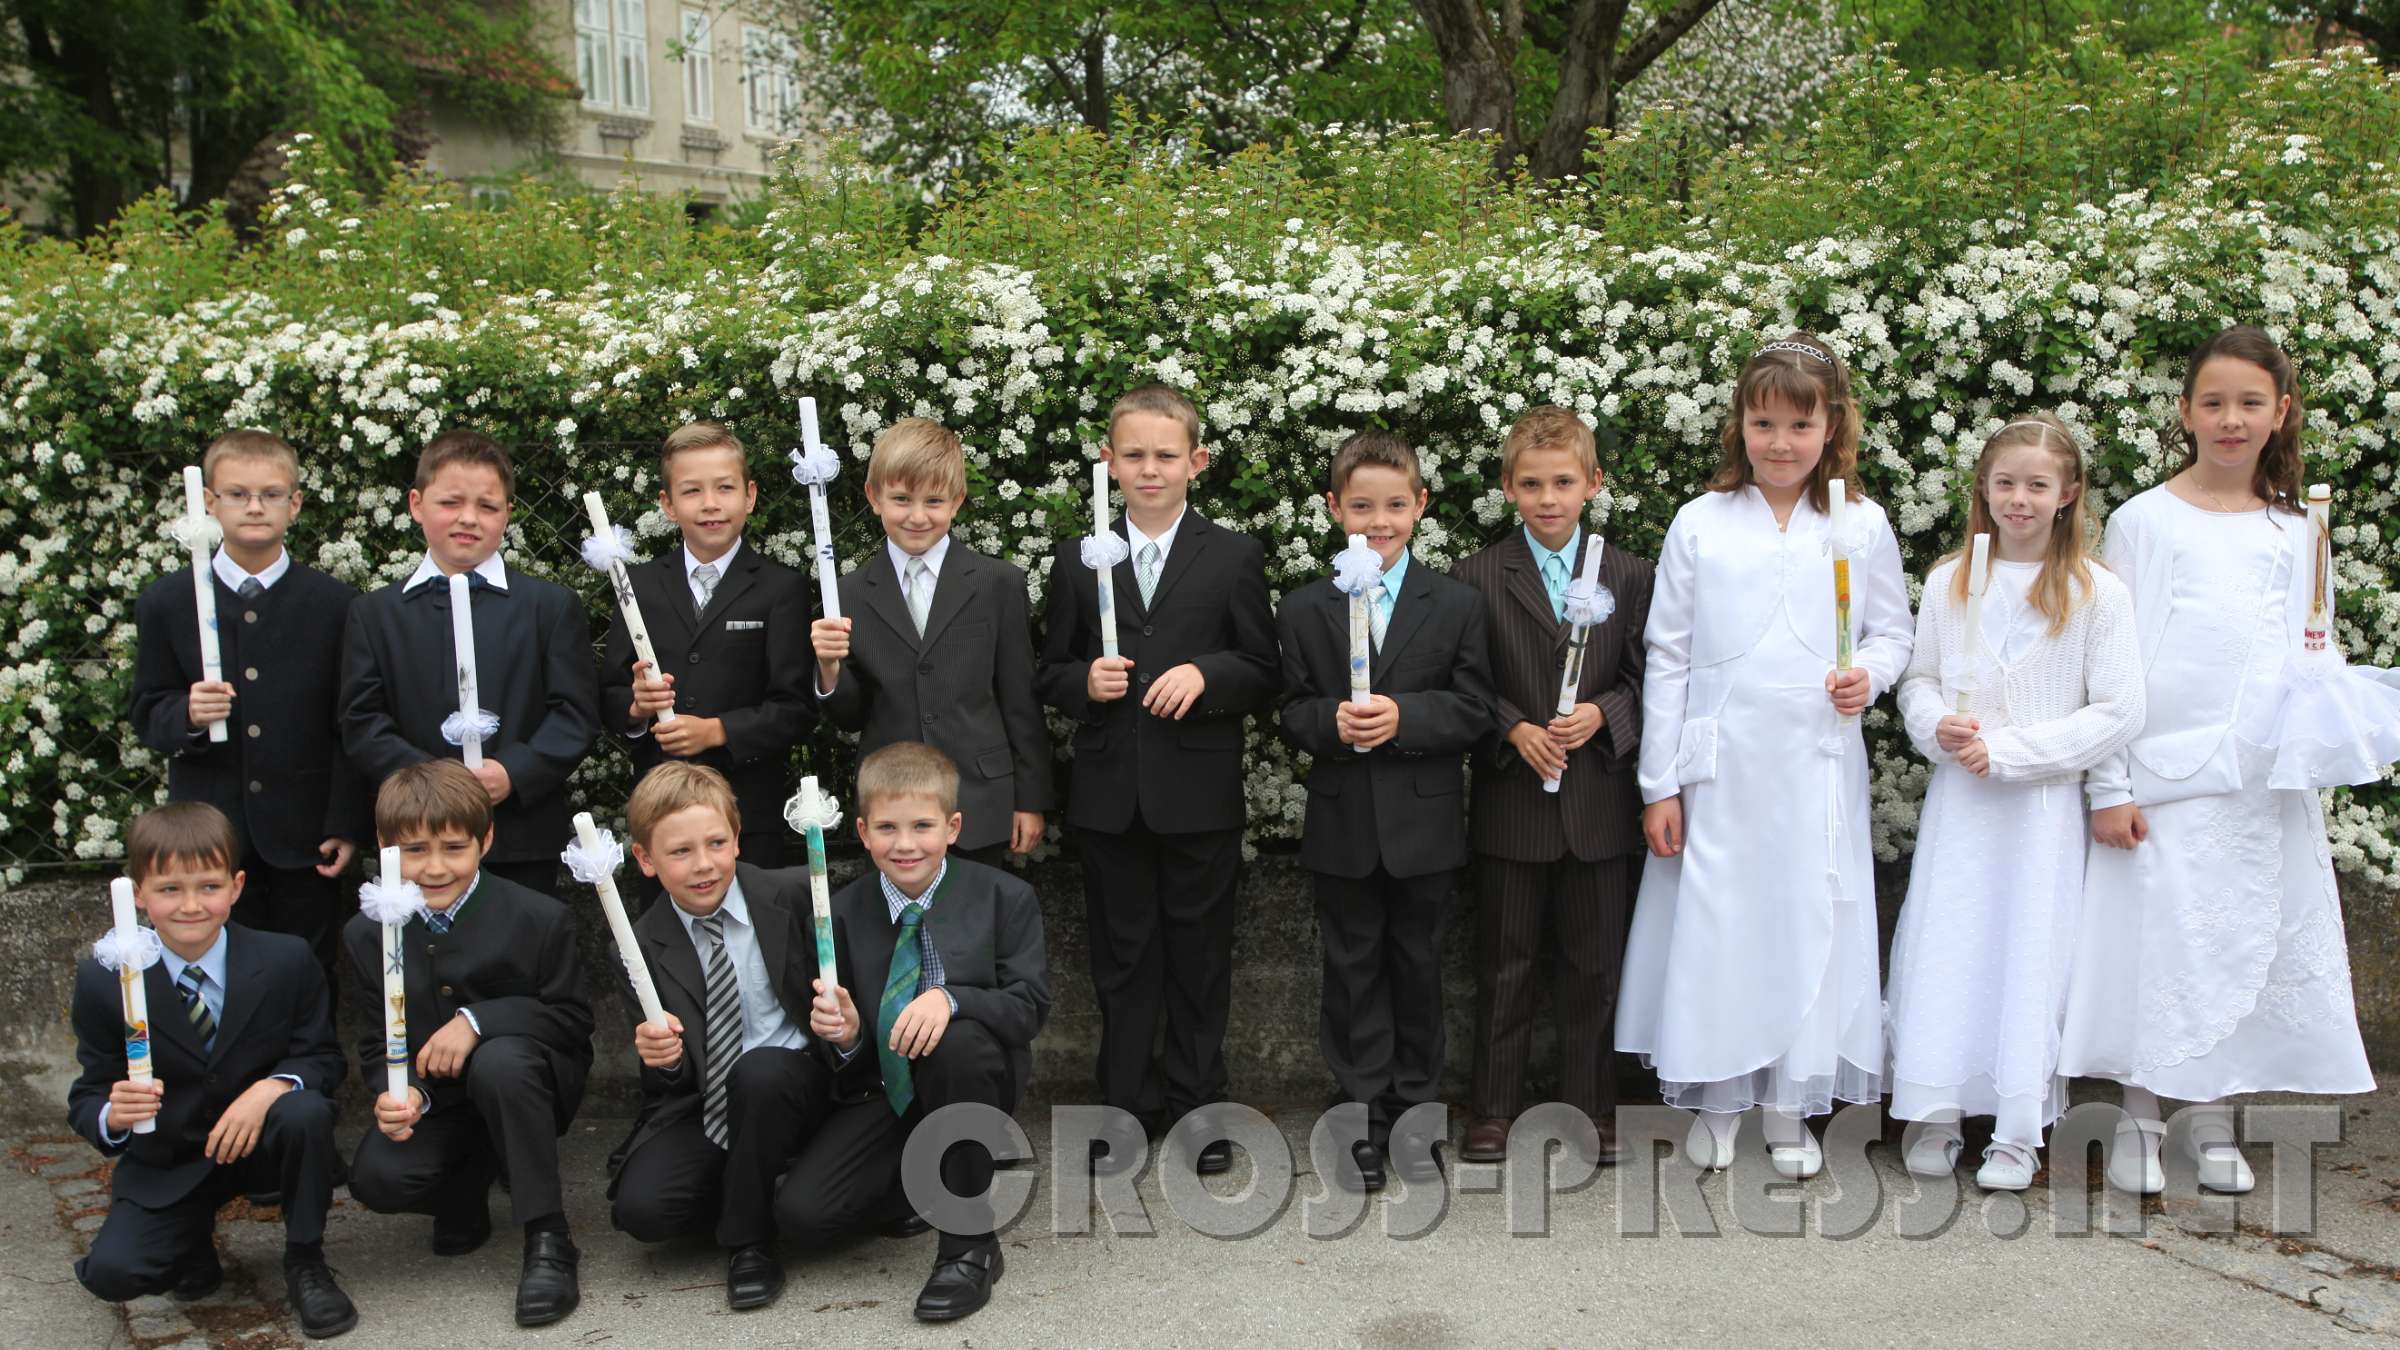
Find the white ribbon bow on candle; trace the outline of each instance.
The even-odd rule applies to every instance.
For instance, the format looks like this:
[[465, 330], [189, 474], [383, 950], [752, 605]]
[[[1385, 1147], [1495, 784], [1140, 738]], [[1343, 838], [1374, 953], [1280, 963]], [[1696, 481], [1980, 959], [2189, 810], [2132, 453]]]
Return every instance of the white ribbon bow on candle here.
[[[454, 746], [464, 745], [468, 738], [468, 724], [462, 711], [453, 711], [441, 722], [440, 733], [447, 743]], [[486, 709], [478, 709], [474, 724], [475, 730], [474, 739], [480, 742], [488, 742], [496, 735], [500, 722], [496, 713]]]
[[361, 912], [373, 922], [384, 925], [403, 924], [429, 911], [422, 890], [416, 883], [404, 880], [387, 881], [380, 880], [363, 883], [360, 887], [359, 900]]
[[830, 447], [820, 444], [812, 448], [805, 447], [791, 451], [789, 456], [792, 463], [792, 476], [801, 486], [816, 486], [830, 484], [838, 475], [841, 459]]
[[1837, 541], [1832, 530], [1828, 530], [1821, 545], [1821, 553], [1830, 558], [1838, 550], [1842, 556], [1854, 559], [1862, 558], [1872, 544], [1872, 524], [1865, 514], [1854, 505], [1844, 512], [1840, 533], [1842, 537]]
[[1334, 557], [1333, 585], [1343, 594], [1355, 597], [1367, 597], [1381, 592], [1383, 588], [1384, 563], [1374, 549], [1363, 544], [1346, 547]]
[[1571, 625], [1595, 626], [1605, 623], [1613, 614], [1615, 606], [1613, 594], [1604, 584], [1578, 576], [1567, 585], [1563, 598], [1562, 606], [1564, 620]]
[[1130, 554], [1129, 544], [1124, 537], [1110, 531], [1102, 534], [1082, 536], [1080, 540], [1080, 553], [1082, 564], [1095, 571], [1105, 571], [1124, 561]]
[[561, 861], [580, 884], [597, 886], [603, 878], [613, 878], [621, 868], [624, 860], [623, 846], [608, 830], [600, 829], [595, 831], [592, 849], [587, 850], [579, 839], [570, 841], [560, 853]]
[[595, 534], [584, 537], [580, 544], [581, 555], [586, 565], [598, 571], [607, 572], [617, 564], [632, 565], [640, 561], [635, 549], [635, 541], [631, 532], [622, 525], [613, 525], [610, 537]]
[[170, 528], [171, 536], [186, 550], [195, 548], [214, 549], [223, 541], [223, 526], [214, 516], [203, 514], [196, 517], [187, 513], [173, 517]]
[[145, 970], [160, 960], [163, 948], [155, 930], [135, 926], [129, 929], [112, 929], [92, 945], [92, 955], [99, 964], [113, 972], [125, 969]]
[[843, 820], [838, 800], [820, 786], [814, 794], [797, 793], [787, 800], [783, 809], [784, 820], [793, 831], [804, 834], [812, 825], [822, 832], [837, 829]]

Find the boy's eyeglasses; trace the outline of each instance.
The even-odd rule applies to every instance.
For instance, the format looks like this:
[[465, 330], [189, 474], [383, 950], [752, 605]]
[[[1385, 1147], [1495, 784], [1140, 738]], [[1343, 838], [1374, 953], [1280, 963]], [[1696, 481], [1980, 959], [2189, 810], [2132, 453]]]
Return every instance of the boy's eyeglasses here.
[[293, 495], [291, 491], [283, 489], [268, 489], [254, 493], [248, 490], [236, 488], [215, 492], [216, 497], [238, 508], [246, 508], [254, 502], [271, 509], [285, 504]]

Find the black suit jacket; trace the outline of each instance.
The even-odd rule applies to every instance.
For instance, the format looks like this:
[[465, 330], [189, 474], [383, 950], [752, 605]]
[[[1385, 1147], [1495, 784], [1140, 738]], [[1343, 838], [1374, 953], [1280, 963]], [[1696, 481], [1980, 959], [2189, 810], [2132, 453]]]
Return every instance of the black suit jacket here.
[[[1643, 851], [1636, 767], [1640, 748], [1644, 637], [1655, 571], [1652, 563], [1612, 544], [1602, 553], [1600, 579], [1616, 600], [1612, 617], [1589, 632], [1577, 699], [1600, 707], [1605, 725], [1587, 744], [1571, 754], [1559, 794], [1544, 793], [1540, 778], [1503, 739], [1521, 720], [1545, 726], [1554, 716], [1570, 627], [1554, 617], [1536, 564], [1520, 527], [1457, 565], [1453, 575], [1481, 591], [1490, 609], [1491, 660], [1498, 692], [1493, 744], [1477, 759], [1469, 829], [1476, 853], [1514, 861], [1599, 860]], [[1579, 576], [1587, 531], [1571, 564]]]
[[[581, 600], [565, 588], [511, 567], [506, 592], [478, 588], [472, 597], [479, 697], [501, 721], [483, 753], [507, 769], [512, 791], [494, 810], [496, 835], [491, 862], [554, 860], [572, 834], [565, 782], [590, 749], [599, 723], [589, 635]], [[353, 765], [373, 786], [406, 765], [461, 753], [440, 736], [442, 720], [458, 710], [448, 586], [439, 580], [408, 594], [395, 582], [364, 597], [352, 607], [346, 635], [341, 710], [344, 746]]]
[[285, 575], [251, 604], [213, 576], [224, 676], [236, 689], [227, 742], [218, 744], [190, 728], [187, 717], [189, 687], [203, 678], [190, 568], [177, 569], [142, 591], [135, 605], [137, 644], [129, 720], [145, 745], [167, 757], [169, 799], [206, 802], [228, 816], [250, 853], [274, 868], [295, 869], [322, 863], [317, 846], [328, 837], [371, 845], [371, 821], [364, 785], [343, 751], [338, 714], [344, 627], [356, 590], [295, 560]]
[[[735, 791], [746, 831], [781, 831], [781, 810], [792, 789], [791, 752], [816, 722], [812, 652], [807, 635], [813, 608], [806, 578], [745, 540], [714, 589], [706, 614], [695, 615], [680, 543], [628, 572], [663, 673], [674, 675], [677, 712], [723, 719], [727, 743], [692, 758], [725, 774]], [[621, 602], [607, 639], [599, 693], [602, 722], [621, 739], [639, 725], [645, 733], [625, 740], [638, 778], [665, 759], [645, 721], [637, 724], [630, 714], [634, 649], [622, 621]]]
[[[924, 920], [944, 964], [945, 986], [957, 1001], [957, 1017], [980, 1023], [1007, 1052], [1019, 1092], [1030, 1082], [1030, 1046], [1051, 1009], [1040, 904], [1031, 887], [1015, 875], [953, 855]], [[855, 982], [849, 986], [863, 1024], [862, 1041], [851, 1063], [872, 1084], [880, 1084], [879, 1058], [872, 1051], [883, 988], [888, 976], [896, 932], [876, 871], [869, 870], [834, 894], [831, 904], [845, 949], [839, 959]]]
[[[432, 1112], [463, 1107], [467, 1101], [464, 1078], [421, 1079], [414, 1058], [428, 1038], [464, 1009], [471, 1009], [483, 1041], [502, 1036], [526, 1036], [547, 1053], [556, 1081], [556, 1126], [562, 1133], [578, 1107], [592, 1059], [593, 1018], [583, 990], [573, 916], [564, 904], [483, 871], [449, 932], [440, 935], [414, 919], [403, 932], [404, 984], [410, 1055], [408, 1082], [424, 1092]], [[384, 1086], [383, 975], [381, 925], [355, 913], [343, 928], [343, 941], [357, 979], [351, 983], [358, 1015], [351, 1025], [363, 1029], [355, 1045], [362, 1074], [377, 1094]]]
[[[696, 949], [670, 898], [661, 898], [632, 925], [664, 1009], [683, 1023], [684, 1056], [673, 1071], [640, 1068], [643, 1103], [632, 1133], [609, 1162], [613, 1176], [627, 1156], [658, 1132], [700, 1111], [707, 1039], [705, 974]], [[807, 869], [766, 870], [737, 862], [736, 875], [764, 963], [787, 1017], [806, 1035], [818, 969]], [[827, 1044], [811, 1035], [806, 1050], [837, 1074], [845, 1065]], [[837, 967], [843, 960], [845, 924], [837, 914], [834, 925]], [[625, 1003], [634, 1019], [642, 1015], [628, 984]], [[863, 1096], [864, 1087], [847, 1095]]]
[[187, 1196], [216, 1166], [202, 1153], [209, 1133], [236, 1097], [263, 1078], [289, 1074], [313, 1090], [330, 1095], [343, 1078], [345, 1066], [333, 1030], [324, 975], [303, 939], [227, 924], [226, 988], [213, 1051], [203, 1051], [162, 961], [144, 972], [154, 1075], [164, 1086], [156, 1130], [113, 1148], [101, 1136], [98, 1119], [114, 1084], [126, 1078], [126, 1033], [118, 975], [87, 956], [78, 964], [71, 1007], [81, 1073], [68, 1092], [69, 1120], [75, 1130], [106, 1155], [117, 1157], [112, 1194], [156, 1210]]
[[[1112, 702], [1096, 703], [1087, 696], [1088, 667], [1101, 655], [1095, 575], [1081, 562], [1079, 539], [1063, 538], [1053, 554], [1046, 593], [1045, 631], [1037, 685], [1042, 701], [1076, 721], [1067, 810], [1070, 825], [1118, 833], [1132, 827], [1138, 805], [1141, 822], [1154, 833], [1184, 833], [1237, 829], [1244, 825], [1243, 755], [1245, 719], [1271, 703], [1279, 687], [1275, 635], [1259, 543], [1187, 509], [1178, 526], [1150, 605], [1143, 605], [1131, 558], [1112, 569], [1120, 654], [1134, 662], [1128, 694]], [[1179, 722], [1143, 710], [1142, 698], [1154, 678], [1184, 662], [1198, 666], [1206, 689]]]
[[887, 546], [839, 580], [844, 614], [852, 618], [851, 651], [833, 691], [823, 700], [825, 715], [839, 728], [860, 733], [861, 756], [897, 741], [920, 740], [942, 751], [958, 766], [963, 823], [958, 848], [979, 849], [1008, 841], [1015, 810], [1048, 812], [1055, 807], [1048, 737], [1035, 687], [1027, 582], [1020, 568], [984, 556], [952, 539], [938, 575], [923, 639], [917, 633]]
[[1309, 870], [1349, 878], [1366, 877], [1379, 866], [1397, 878], [1454, 870], [1467, 860], [1463, 817], [1464, 759], [1489, 736], [1493, 706], [1484, 603], [1474, 590], [1412, 557], [1402, 580], [1384, 641], [1370, 663], [1370, 689], [1393, 699], [1401, 713], [1395, 737], [1363, 755], [1338, 739], [1335, 711], [1349, 694], [1349, 598], [1323, 578], [1287, 594], [1277, 614], [1285, 685], [1280, 721], [1287, 740], [1312, 757], [1300, 860]]

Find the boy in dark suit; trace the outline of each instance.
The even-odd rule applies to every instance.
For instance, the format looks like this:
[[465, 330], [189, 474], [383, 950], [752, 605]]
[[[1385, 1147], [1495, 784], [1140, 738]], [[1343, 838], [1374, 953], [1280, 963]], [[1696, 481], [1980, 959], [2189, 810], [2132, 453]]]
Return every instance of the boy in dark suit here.
[[866, 497], [884, 525], [887, 545], [840, 579], [843, 618], [817, 620], [812, 629], [819, 691], [827, 717], [843, 730], [859, 732], [862, 755], [903, 739], [921, 741], [942, 750], [960, 769], [963, 823], [958, 852], [996, 866], [1005, 851], [1024, 856], [1041, 843], [1052, 800], [1052, 773], [1046, 729], [1035, 689], [1026, 577], [1015, 565], [982, 556], [949, 536], [951, 521], [966, 499], [967, 481], [963, 448], [957, 436], [927, 418], [902, 418], [878, 438], [867, 468]]
[[[1470, 828], [1477, 861], [1479, 899], [1478, 1024], [1471, 1112], [1460, 1155], [1478, 1163], [1502, 1159], [1511, 1122], [1524, 1105], [1523, 1081], [1531, 1046], [1537, 971], [1547, 946], [1559, 956], [1553, 999], [1560, 1027], [1560, 1099], [1594, 1119], [1604, 1162], [1616, 1157], [1613, 1019], [1630, 906], [1644, 851], [1635, 767], [1639, 749], [1643, 640], [1655, 572], [1650, 562], [1620, 548], [1603, 549], [1598, 579], [1615, 600], [1612, 616], [1589, 631], [1573, 714], [1555, 717], [1570, 627], [1564, 620], [1564, 597], [1590, 543], [1583, 512], [1603, 483], [1592, 432], [1574, 412], [1549, 405], [1529, 410], [1509, 430], [1502, 449], [1503, 488], [1524, 526], [1458, 564], [1455, 575], [1482, 593], [1490, 609], [1499, 739], [1476, 762]], [[1564, 771], [1558, 793], [1542, 789]]]
[[[899, 1143], [929, 1114], [954, 1103], [972, 1103], [1012, 1114], [1030, 1075], [1030, 1047], [1050, 1008], [1040, 904], [1029, 886], [1014, 875], [948, 853], [960, 833], [958, 771], [937, 749], [903, 741], [874, 752], [860, 765], [858, 829], [875, 868], [834, 895], [831, 904], [847, 948], [841, 963], [859, 983], [859, 1018], [835, 1048], [879, 1080], [893, 1147], [882, 1175], [888, 1189], [901, 1192]], [[928, 1322], [960, 1319], [985, 1306], [1004, 1266], [987, 1208], [971, 1231], [942, 1231], [932, 1272], [917, 1300], [914, 1315]], [[940, 1178], [949, 1195], [969, 1200], [989, 1190], [995, 1164], [981, 1144], [952, 1146], [940, 1162]]]
[[[519, 1326], [539, 1326], [563, 1319], [578, 1304], [577, 1255], [563, 1210], [557, 1143], [580, 1104], [592, 1057], [592, 1018], [582, 990], [574, 920], [565, 906], [481, 866], [493, 842], [492, 805], [482, 783], [457, 760], [439, 759], [410, 764], [388, 777], [377, 796], [375, 822], [380, 844], [400, 849], [402, 878], [420, 887], [429, 912], [406, 925], [403, 947], [409, 1066], [407, 1099], [380, 1092], [351, 1170], [351, 1197], [373, 1212], [431, 1214], [435, 1254], [456, 1257], [478, 1249], [492, 1233], [486, 1195], [495, 1176], [504, 1175], [526, 1245], [514, 1312]], [[361, 913], [348, 922], [343, 935], [363, 1001], [381, 998], [382, 927]], [[383, 1016], [361, 1008], [359, 1025], [375, 1028], [356, 1042], [363, 1074], [378, 1085], [384, 1080]]]
[[480, 701], [499, 721], [475, 773], [492, 805], [498, 840], [482, 869], [541, 895], [554, 888], [559, 850], [571, 836], [565, 782], [590, 748], [598, 725], [597, 694], [583, 604], [573, 591], [505, 567], [500, 555], [513, 497], [514, 469], [501, 445], [477, 431], [453, 430], [431, 440], [420, 455], [408, 505], [427, 538], [428, 553], [408, 580], [373, 591], [352, 607], [345, 642], [341, 715], [345, 752], [368, 782], [380, 784], [405, 765], [461, 755], [441, 734], [444, 720], [459, 711], [448, 576], [469, 576]]
[[[637, 661], [620, 613], [607, 638], [600, 699], [601, 715], [612, 732], [627, 738], [638, 780], [663, 761], [686, 760], [716, 768], [731, 784], [751, 829], [740, 841], [743, 859], [762, 868], [782, 865], [784, 840], [779, 811], [791, 791], [790, 752], [816, 721], [814, 702], [806, 688], [810, 593], [801, 574], [746, 544], [742, 530], [758, 496], [741, 443], [722, 425], [696, 421], [667, 436], [660, 458], [660, 508], [681, 529], [682, 547], [629, 569], [629, 577], [662, 669], [653, 672]], [[671, 723], [653, 720], [671, 706], [677, 715]], [[654, 899], [658, 882], [646, 876], [644, 892]]]
[[286, 1232], [285, 1269], [290, 1305], [311, 1338], [336, 1336], [356, 1325], [357, 1313], [325, 1265], [321, 1243], [336, 1165], [331, 1094], [344, 1072], [321, 973], [301, 939], [226, 923], [244, 887], [236, 831], [220, 812], [204, 803], [179, 801], [136, 818], [127, 834], [128, 871], [161, 951], [142, 976], [150, 1015], [152, 1081], [139, 1085], [127, 1079], [127, 1031], [118, 974], [89, 958], [79, 963], [71, 1008], [81, 1074], [69, 1091], [70, 1123], [115, 1164], [111, 1209], [74, 1274], [91, 1293], [114, 1302], [165, 1292], [185, 1301], [205, 1297], [223, 1282], [212, 1234], [218, 1209], [237, 1194], [279, 1190]]
[[[1083, 861], [1092, 975], [1102, 1018], [1098, 1078], [1105, 1104], [1130, 1112], [1153, 1133], [1227, 1094], [1223, 1041], [1230, 1004], [1233, 919], [1244, 821], [1243, 754], [1246, 718], [1274, 698], [1279, 677], [1261, 545], [1186, 508], [1191, 481], [1209, 462], [1194, 405], [1177, 391], [1153, 384], [1127, 393], [1112, 407], [1106, 457], [1127, 501], [1121, 522], [1129, 556], [1112, 570], [1120, 656], [1104, 657], [1098, 628], [1096, 576], [1082, 564], [1077, 538], [1062, 538], [1051, 561], [1038, 692], [1076, 724], [1067, 818], [1076, 831]], [[1197, 1171], [1218, 1173], [1230, 1166], [1230, 1145], [1213, 1137], [1196, 1154]], [[1167, 1030], [1162, 1064], [1154, 1070], [1150, 1051], [1163, 1006]], [[1095, 1140], [1093, 1155], [1131, 1156]]]
[[[670, 903], [653, 906], [633, 925], [668, 1020], [635, 1026], [644, 1104], [631, 1134], [611, 1162], [615, 1226], [645, 1243], [706, 1231], [728, 1252], [728, 1304], [737, 1311], [771, 1305], [785, 1284], [775, 1239], [821, 1244], [890, 1217], [886, 1184], [901, 1147], [889, 1107], [867, 1072], [836, 1088], [846, 1061], [832, 1047], [857, 1043], [860, 1016], [838, 982], [820, 979], [806, 871], [765, 871], [740, 860], [742, 811], [724, 777], [706, 766], [669, 760], [643, 777], [626, 808], [633, 855], [643, 872], [660, 880]], [[836, 919], [837, 954], [844, 925]]]
[[[1381, 1188], [1394, 1124], [1410, 1107], [1437, 1099], [1444, 1054], [1441, 946], [1444, 913], [1465, 854], [1463, 758], [1488, 735], [1493, 703], [1484, 603], [1476, 592], [1410, 556], [1409, 542], [1428, 499], [1415, 451], [1390, 432], [1364, 432], [1350, 437], [1333, 458], [1328, 506], [1340, 533], [1363, 536], [1382, 564], [1381, 586], [1370, 598], [1372, 700], [1350, 703], [1350, 597], [1323, 578], [1287, 593], [1277, 613], [1285, 690], [1280, 720], [1287, 740], [1311, 756], [1301, 860], [1313, 875], [1324, 960], [1319, 1040], [1344, 1095], [1368, 1107], [1368, 1136], [1351, 1148], [1365, 1190]], [[1414, 1140], [1393, 1159], [1404, 1168], [1440, 1165], [1441, 1139]]]
[[[344, 627], [355, 590], [291, 558], [284, 537], [302, 504], [296, 454], [286, 442], [263, 430], [243, 429], [219, 436], [207, 449], [201, 463], [212, 512], [225, 534], [212, 562], [224, 680], [203, 679], [191, 569], [178, 568], [144, 590], [135, 605], [137, 643], [129, 719], [145, 745], [167, 757], [169, 799], [208, 802], [231, 820], [242, 845], [232, 864], [246, 878], [236, 912], [244, 927], [298, 936], [310, 946], [329, 982], [334, 978], [336, 935], [347, 908], [340, 879], [368, 822], [365, 788], [342, 751], [337, 708]], [[208, 739], [208, 726], [223, 721], [231, 734], [221, 744]]]

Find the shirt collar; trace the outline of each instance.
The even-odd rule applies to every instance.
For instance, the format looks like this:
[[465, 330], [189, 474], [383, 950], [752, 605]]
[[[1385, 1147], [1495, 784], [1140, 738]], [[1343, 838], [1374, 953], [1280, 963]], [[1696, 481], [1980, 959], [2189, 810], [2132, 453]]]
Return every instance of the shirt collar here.
[[[506, 569], [500, 553], [496, 551], [471, 570], [483, 577], [490, 588], [506, 594], [508, 588]], [[445, 575], [428, 553], [404, 585], [404, 592], [411, 591], [430, 580], [441, 580]]]
[[904, 908], [912, 902], [929, 911], [946, 875], [948, 862], [946, 857], [922, 895], [912, 900], [891, 881], [889, 877], [879, 871], [877, 875], [891, 921], [898, 924]]
[[480, 886], [481, 874], [480, 869], [463, 892], [445, 910], [437, 911], [443, 914], [454, 924], [465, 907]]
[[1132, 520], [1129, 513], [1125, 518], [1129, 543], [1133, 552], [1137, 554], [1145, 542], [1157, 544], [1162, 559], [1171, 551], [1173, 542], [1183, 520], [1189, 512], [1188, 504], [1168, 527], [1156, 536], [1146, 535]]
[[[729, 886], [725, 897], [715, 913], [745, 928], [752, 926], [745, 899], [737, 878]], [[692, 915], [670, 896], [668, 901], [687, 935], [697, 943], [696, 927], [702, 916]]]
[[1575, 563], [1574, 550], [1581, 532], [1571, 535], [1564, 548], [1554, 550], [1543, 546], [1528, 526], [1523, 528], [1524, 537], [1538, 569], [1550, 558], [1554, 557], [1558, 559], [1571, 579]]
[[[950, 538], [946, 533], [921, 555], [924, 564], [938, 582], [950, 543]], [[887, 538], [887, 553], [894, 569], [895, 575], [905, 579], [907, 564], [915, 555], [910, 555]]]
[[271, 588], [291, 569], [291, 557], [288, 549], [279, 549], [277, 558], [261, 572], [250, 573], [231, 560], [221, 545], [212, 559], [212, 570], [216, 577], [238, 593], [244, 580], [255, 578], [265, 588]]
[[[738, 534], [731, 546], [712, 564], [717, 568], [720, 581], [728, 574], [741, 549], [742, 542]], [[686, 545], [682, 550], [683, 564], [688, 584], [694, 571], [703, 564]]]
[[1382, 574], [1382, 583], [1384, 594], [1387, 599], [1395, 599], [1400, 589], [1410, 562], [1411, 552], [1405, 546], [1403, 551]]
[[161, 959], [170, 983], [179, 983], [186, 966], [198, 966], [209, 981], [221, 992], [225, 990], [229, 942], [226, 932], [221, 926], [212, 945], [197, 961], [186, 962], [161, 944]]

